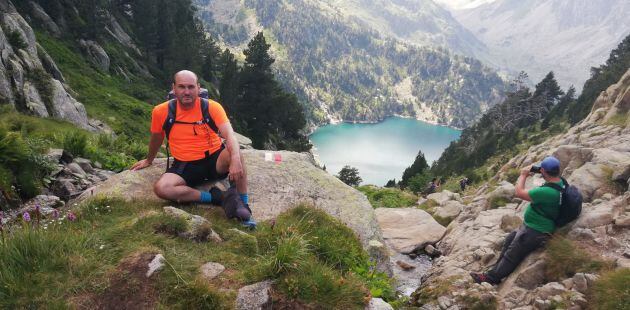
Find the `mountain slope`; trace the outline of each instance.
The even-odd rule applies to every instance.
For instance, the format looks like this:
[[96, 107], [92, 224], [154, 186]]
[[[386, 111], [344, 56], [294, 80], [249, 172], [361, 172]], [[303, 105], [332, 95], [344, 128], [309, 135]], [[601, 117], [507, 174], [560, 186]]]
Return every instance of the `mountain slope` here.
[[571, 84], [579, 88], [589, 76], [589, 68], [603, 62], [610, 50], [630, 32], [630, 20], [626, 17], [630, 9], [630, 2], [623, 0], [592, 1], [584, 0], [558, 0], [554, 1], [538, 0], [499, 0], [469, 9], [451, 10], [457, 19], [487, 45], [492, 57], [499, 66], [519, 71], [524, 69], [535, 80], [540, 80], [549, 70], [554, 70], [561, 84], [565, 88]]
[[[237, 44], [231, 40], [241, 34], [251, 33], [258, 27], [263, 27], [274, 47], [278, 74], [288, 87], [309, 103], [307, 109], [311, 109], [311, 119], [315, 125], [331, 121], [377, 121], [392, 115], [410, 116], [432, 122], [459, 127], [466, 127], [491, 106], [500, 101], [505, 84], [495, 73], [474, 59], [454, 55], [443, 49], [419, 48], [382, 35], [354, 19], [343, 15], [338, 11], [318, 1], [245, 1], [246, 6], [239, 6], [237, 1], [230, 2], [199, 0], [200, 14], [209, 29], [218, 32], [222, 41], [227, 44]], [[253, 17], [257, 22], [251, 23]]]

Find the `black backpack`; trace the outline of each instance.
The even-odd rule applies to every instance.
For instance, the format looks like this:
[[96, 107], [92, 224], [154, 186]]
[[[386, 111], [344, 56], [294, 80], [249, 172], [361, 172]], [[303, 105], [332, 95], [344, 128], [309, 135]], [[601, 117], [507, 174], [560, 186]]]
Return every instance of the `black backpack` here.
[[573, 221], [579, 217], [582, 209], [582, 202], [583, 200], [582, 195], [577, 187], [571, 185], [563, 178], [561, 178], [564, 184], [564, 187], [558, 185], [554, 183], [545, 183], [543, 186], [552, 188], [560, 192], [561, 198], [558, 215], [555, 219], [549, 216], [541, 209], [534, 207], [534, 210], [538, 213], [550, 219], [553, 219], [557, 228], [561, 227]]
[[209, 113], [209, 98], [207, 89], [201, 87], [199, 94], [201, 111], [202, 113], [202, 120], [195, 122], [184, 122], [176, 120], [177, 102], [173, 91], [170, 91], [167, 96], [168, 101], [168, 114], [162, 127], [165, 133], [165, 136], [167, 140], [166, 146], [167, 156], [167, 164], [166, 169], [168, 170], [170, 164], [169, 147], [168, 140], [172, 128], [175, 123], [181, 124], [196, 125], [207, 124], [209, 128], [218, 134], [218, 128]]

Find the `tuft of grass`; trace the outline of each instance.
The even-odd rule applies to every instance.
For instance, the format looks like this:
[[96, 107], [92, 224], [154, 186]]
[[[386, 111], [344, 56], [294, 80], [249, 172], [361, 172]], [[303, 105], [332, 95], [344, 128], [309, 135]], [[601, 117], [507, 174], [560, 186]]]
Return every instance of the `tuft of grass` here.
[[350, 274], [343, 276], [331, 267], [320, 263], [313, 259], [308, 259], [302, 262], [298, 273], [293, 273], [284, 278], [280, 281], [279, 286], [282, 291], [286, 292], [288, 296], [302, 300], [311, 303], [317, 303], [318, 308], [329, 309], [349, 309], [363, 308], [365, 304], [365, 300], [368, 293], [359, 280]]
[[220, 293], [214, 288], [209, 286], [201, 281], [194, 281], [189, 283], [179, 284], [170, 288], [164, 288], [160, 293], [161, 297], [171, 305], [176, 305], [175, 309], [215, 309], [219, 310], [224, 309], [232, 309], [231, 301], [224, 295]]
[[505, 175], [507, 181], [513, 184], [517, 181], [519, 176], [520, 176], [520, 170], [517, 168], [512, 168], [507, 171]]
[[389, 208], [398, 208], [414, 206], [418, 199], [417, 195], [395, 188], [381, 188], [370, 185], [356, 187], [358, 190], [365, 194], [373, 207], [374, 208], [378, 208], [382, 207]]
[[437, 215], [433, 214], [432, 217], [441, 225], [445, 227], [446, 227], [451, 223], [454, 218], [450, 217], [441, 217]]
[[510, 202], [510, 199], [503, 197], [493, 197], [488, 200], [489, 208], [492, 209], [496, 209], [500, 207], [504, 207], [508, 203]]
[[627, 113], [618, 113], [616, 114], [605, 122], [605, 125], [610, 125], [623, 127], [625, 128], [628, 121], [628, 118], [630, 114], [629, 112], [625, 112]]
[[580, 248], [570, 240], [558, 235], [555, 235], [549, 242], [546, 247], [546, 266], [545, 275], [547, 280], [551, 281], [555, 281], [572, 276], [579, 272], [591, 273], [598, 272], [612, 268], [612, 264], [594, 256], [586, 251]]
[[602, 274], [590, 291], [591, 301], [595, 309], [607, 310], [620, 309], [630, 309], [630, 269], [624, 268]]
[[173, 236], [177, 236], [181, 233], [185, 232], [188, 228], [188, 225], [185, 219], [177, 217], [170, 216], [165, 214], [161, 214], [154, 217], [148, 218], [156, 223], [152, 224], [156, 232], [165, 234]]
[[69, 152], [74, 156], [80, 157], [86, 155], [87, 141], [87, 134], [80, 131], [73, 131], [66, 133], [63, 137], [63, 149]]

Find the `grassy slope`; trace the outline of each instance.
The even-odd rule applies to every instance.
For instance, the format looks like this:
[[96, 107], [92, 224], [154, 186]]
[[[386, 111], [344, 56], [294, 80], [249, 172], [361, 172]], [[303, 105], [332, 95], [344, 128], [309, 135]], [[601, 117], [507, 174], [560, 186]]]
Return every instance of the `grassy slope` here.
[[[24, 223], [10, 234], [5, 233], [0, 244], [0, 284], [0, 308], [21, 308], [40, 307], [63, 308], [68, 306], [91, 305], [111, 291], [122, 260], [140, 252], [163, 253], [168, 263], [151, 282], [155, 290], [158, 307], [171, 308], [232, 308], [238, 287], [268, 278], [276, 279], [276, 291], [287, 300], [322, 308], [361, 308], [370, 289], [373, 295], [392, 296], [390, 283], [384, 275], [370, 271], [367, 257], [355, 235], [345, 226], [321, 212], [307, 207], [299, 207], [279, 217], [273, 225], [262, 223], [249, 239], [230, 232], [229, 228], [241, 228], [237, 222], [226, 220], [221, 209], [184, 208], [190, 212], [209, 218], [214, 230], [226, 240], [221, 243], [199, 243], [156, 232], [156, 227], [166, 225], [178, 230], [179, 224], [163, 216], [160, 205], [148, 205], [141, 202], [127, 203], [115, 200], [96, 200], [73, 208], [78, 220], [74, 222], [62, 221], [42, 223], [38, 228], [32, 220], [30, 227]], [[209, 261], [221, 263], [228, 269], [210, 284], [199, 279], [199, 267]], [[143, 292], [143, 286], [125, 275], [128, 292]]]
[[[156, 103], [167, 90], [161, 90], [140, 78], [136, 78], [130, 83], [120, 77], [103, 73], [93, 68], [82, 54], [69, 47], [71, 43], [54, 39], [43, 33], [37, 32], [37, 40], [53, 58], [65, 77], [67, 83], [76, 94], [75, 98], [84, 104], [88, 113], [89, 117], [98, 119], [108, 124], [118, 134], [123, 134], [139, 140], [148, 140], [148, 131], [151, 115], [152, 103]], [[133, 96], [150, 96], [154, 96], [151, 103], [142, 101]], [[112, 51], [117, 50], [107, 45], [108, 50]]]

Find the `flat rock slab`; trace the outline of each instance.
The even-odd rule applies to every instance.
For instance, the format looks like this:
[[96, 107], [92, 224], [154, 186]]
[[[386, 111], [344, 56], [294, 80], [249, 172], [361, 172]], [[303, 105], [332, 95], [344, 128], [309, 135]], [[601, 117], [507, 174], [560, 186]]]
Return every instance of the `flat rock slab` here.
[[446, 231], [444, 227], [435, 221], [431, 215], [424, 210], [412, 208], [377, 208], [375, 211], [377, 221], [383, 233], [383, 236], [388, 246], [397, 252], [406, 254], [412, 252], [417, 249], [423, 248], [428, 244], [433, 244], [437, 242], [442, 238]]
[[271, 292], [272, 282], [268, 280], [243, 287], [239, 289], [236, 301], [236, 310], [255, 310], [262, 309], [270, 304], [271, 300]]
[[[246, 149], [241, 151], [247, 166], [250, 206], [256, 220], [270, 220], [301, 203], [308, 203], [334, 217], [353, 230], [366, 249], [370, 240], [383, 240], [377, 224], [373, 209], [364, 194], [342, 182], [314, 164], [311, 154], [282, 151], [267, 151]], [[96, 195], [103, 195], [107, 197], [117, 197], [130, 201], [135, 199], [143, 202], [166, 203], [154, 194], [153, 185], [165, 171], [166, 159], [155, 159], [153, 166], [137, 171], [124, 171], [113, 176], [98, 186], [88, 189], [77, 199], [80, 201]]]

